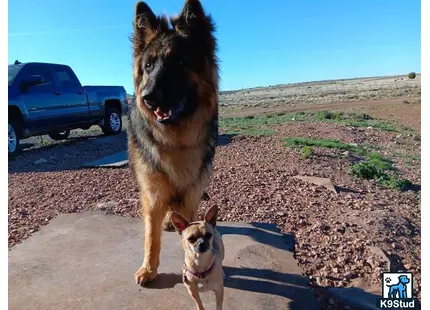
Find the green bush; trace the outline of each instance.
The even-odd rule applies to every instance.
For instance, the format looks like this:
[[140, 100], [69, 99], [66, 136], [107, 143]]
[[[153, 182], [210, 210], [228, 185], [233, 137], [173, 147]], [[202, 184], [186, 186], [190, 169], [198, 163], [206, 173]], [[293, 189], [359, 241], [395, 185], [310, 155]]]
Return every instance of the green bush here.
[[416, 77], [416, 73], [415, 72], [411, 72], [408, 74], [408, 78], [411, 79], [415, 79]]
[[413, 185], [411, 181], [406, 179], [399, 179], [394, 177], [388, 176], [377, 179], [379, 180], [377, 181], [386, 187], [390, 188], [395, 189], [405, 190], [409, 188]]
[[395, 189], [406, 190], [412, 186], [412, 182], [406, 179], [400, 179], [395, 176], [389, 175], [386, 171], [392, 169], [391, 163], [377, 156], [370, 155], [371, 159], [368, 161], [362, 162], [355, 164], [350, 167], [350, 173], [355, 176], [361, 178], [370, 180], [371, 179], [375, 180], [382, 185], [388, 188]]
[[315, 115], [316, 119], [319, 120], [332, 120], [341, 121], [344, 114], [343, 112], [339, 112], [323, 111], [318, 111]]
[[363, 121], [372, 120], [373, 118], [369, 115], [365, 113], [361, 113], [355, 114], [357, 113], [352, 113], [348, 116], [352, 119], [358, 121]]
[[355, 176], [360, 178], [367, 179], [378, 179], [386, 176], [385, 172], [379, 166], [374, 163], [370, 161], [365, 161], [367, 162], [362, 162], [355, 164], [350, 167], [350, 173]]
[[302, 152], [302, 156], [305, 160], [306, 159], [312, 156], [313, 152], [313, 151], [312, 147], [308, 146], [304, 146], [302, 149], [301, 154]]

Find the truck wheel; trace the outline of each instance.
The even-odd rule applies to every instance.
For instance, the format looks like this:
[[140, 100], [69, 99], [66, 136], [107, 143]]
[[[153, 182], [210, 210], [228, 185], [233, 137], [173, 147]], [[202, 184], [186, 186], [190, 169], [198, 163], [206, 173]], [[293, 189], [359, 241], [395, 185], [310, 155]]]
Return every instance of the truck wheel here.
[[100, 127], [105, 135], [114, 135], [119, 134], [122, 130], [122, 120], [120, 112], [117, 109], [113, 108], [109, 108], [107, 111], [104, 122], [104, 126]]
[[19, 142], [20, 144], [19, 129], [19, 123], [13, 120], [8, 122], [8, 159], [15, 159], [15, 158], [20, 152], [20, 147]]
[[51, 139], [56, 140], [62, 140], [67, 139], [70, 133], [70, 130], [66, 130], [66, 131], [57, 132], [53, 132], [48, 134]]

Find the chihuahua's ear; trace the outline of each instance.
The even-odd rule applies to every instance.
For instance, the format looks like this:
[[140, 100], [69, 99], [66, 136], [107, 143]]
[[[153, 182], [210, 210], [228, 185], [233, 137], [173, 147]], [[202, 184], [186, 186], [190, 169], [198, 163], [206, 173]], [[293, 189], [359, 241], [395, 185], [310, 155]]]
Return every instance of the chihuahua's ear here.
[[188, 227], [189, 223], [182, 215], [176, 212], [172, 212], [171, 219], [171, 221], [173, 225], [178, 231], [180, 234]]
[[217, 217], [218, 213], [218, 207], [217, 205], [213, 205], [213, 206], [209, 208], [206, 212], [204, 217], [205, 221], [209, 223], [214, 227], [216, 226]]

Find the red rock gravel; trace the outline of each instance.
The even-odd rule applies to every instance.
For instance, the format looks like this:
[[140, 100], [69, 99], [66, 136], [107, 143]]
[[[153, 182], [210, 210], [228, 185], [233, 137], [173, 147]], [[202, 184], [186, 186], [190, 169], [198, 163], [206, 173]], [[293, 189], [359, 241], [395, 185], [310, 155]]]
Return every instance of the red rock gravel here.
[[[368, 129], [353, 129], [340, 125], [322, 124], [294, 124], [276, 127], [278, 136], [255, 138], [234, 137], [230, 144], [218, 148], [212, 181], [208, 190], [210, 200], [202, 202], [202, 210], [213, 204], [220, 205], [220, 220], [231, 221], [252, 221], [276, 223], [283, 233], [294, 234], [296, 241], [296, 259], [313, 285], [342, 287], [347, 286], [357, 278], [362, 278], [369, 285], [380, 286], [380, 272], [387, 268], [387, 259], [391, 264], [392, 271], [407, 270], [413, 272], [415, 291], [419, 297], [421, 284], [420, 269], [421, 218], [418, 192], [386, 189], [371, 181], [357, 180], [348, 175], [348, 167], [353, 155], [341, 151], [314, 148], [312, 158], [302, 159], [299, 152], [286, 148], [282, 144], [282, 136], [300, 136], [318, 138], [334, 138], [345, 142], [380, 145], [388, 156], [405, 148], [414, 148], [419, 141], [410, 137]], [[91, 148], [96, 148], [95, 153], [113, 152], [112, 145], [96, 146], [94, 142], [81, 142], [67, 146], [67, 151], [62, 155], [54, 155], [62, 158], [61, 165], [64, 169], [68, 159], [73, 163], [68, 171], [52, 169], [52, 163], [33, 164], [41, 156], [36, 151], [9, 164], [9, 247], [19, 243], [59, 214], [91, 209], [99, 209], [126, 216], [139, 217], [138, 191], [127, 168], [115, 169], [77, 169]], [[324, 188], [291, 178], [295, 175], [311, 175], [330, 178], [341, 190], [337, 195]], [[405, 163], [403, 159], [395, 158], [395, 166], [416, 184], [420, 183], [420, 161]], [[377, 254], [379, 248], [384, 254]]]

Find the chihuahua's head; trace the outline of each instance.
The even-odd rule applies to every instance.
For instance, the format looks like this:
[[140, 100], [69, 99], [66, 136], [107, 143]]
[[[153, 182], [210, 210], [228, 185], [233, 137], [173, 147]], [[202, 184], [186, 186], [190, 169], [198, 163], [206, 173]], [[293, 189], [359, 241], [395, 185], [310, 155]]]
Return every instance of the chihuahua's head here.
[[182, 215], [176, 212], [173, 212], [171, 218], [172, 223], [181, 235], [182, 237], [184, 250], [191, 253], [202, 254], [206, 252], [212, 248], [213, 244], [213, 235], [215, 230], [218, 211], [218, 207], [215, 205], [206, 211], [203, 221], [188, 222]]

